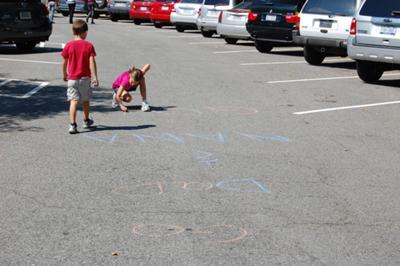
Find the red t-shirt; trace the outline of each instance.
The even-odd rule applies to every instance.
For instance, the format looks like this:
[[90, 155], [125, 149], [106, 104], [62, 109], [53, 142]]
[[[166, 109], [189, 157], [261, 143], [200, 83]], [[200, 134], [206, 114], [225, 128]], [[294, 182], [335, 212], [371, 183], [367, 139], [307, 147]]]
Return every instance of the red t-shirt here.
[[90, 56], [96, 56], [94, 47], [91, 43], [84, 40], [75, 40], [67, 43], [64, 48], [61, 54], [63, 58], [68, 60], [68, 80], [77, 80], [83, 77], [91, 77], [90, 68]]

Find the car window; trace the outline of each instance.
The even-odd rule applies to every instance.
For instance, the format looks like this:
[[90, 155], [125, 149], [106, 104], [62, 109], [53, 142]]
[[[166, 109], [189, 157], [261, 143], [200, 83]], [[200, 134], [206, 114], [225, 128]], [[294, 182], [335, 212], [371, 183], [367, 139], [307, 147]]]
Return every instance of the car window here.
[[400, 1], [386, 0], [368, 0], [361, 9], [360, 11], [360, 15], [363, 15], [377, 17], [390, 17], [394, 16], [399, 17], [400, 15]]
[[229, 5], [229, 0], [205, 0], [204, 3], [204, 5]]
[[353, 16], [355, 12], [356, 6], [356, 0], [333, 0], [335, 1], [329, 0], [309, 0], [305, 5], [303, 9], [302, 13], [308, 13], [317, 14], [332, 15]]
[[257, 6], [273, 6], [282, 5], [286, 5], [290, 6], [293, 5], [297, 6], [297, 10], [300, 10], [305, 1], [306, 0], [253, 0], [252, 6], [256, 7]]
[[188, 3], [197, 4], [201, 4], [202, 2], [202, 0], [183, 0], [179, 2], [182, 3]]
[[252, 1], [246, 0], [248, 1], [245, 1], [233, 7], [235, 8], [232, 9], [250, 9], [251, 5], [252, 5]]

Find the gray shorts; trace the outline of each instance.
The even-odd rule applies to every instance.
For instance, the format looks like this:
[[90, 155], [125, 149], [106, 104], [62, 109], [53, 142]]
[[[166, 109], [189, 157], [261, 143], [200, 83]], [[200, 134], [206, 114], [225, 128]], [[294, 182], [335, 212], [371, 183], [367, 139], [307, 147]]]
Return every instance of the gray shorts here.
[[85, 102], [90, 101], [92, 97], [92, 93], [91, 82], [90, 78], [82, 78], [78, 80], [68, 80], [67, 85], [68, 86], [67, 93], [68, 101], [75, 100], [79, 101], [80, 102]]

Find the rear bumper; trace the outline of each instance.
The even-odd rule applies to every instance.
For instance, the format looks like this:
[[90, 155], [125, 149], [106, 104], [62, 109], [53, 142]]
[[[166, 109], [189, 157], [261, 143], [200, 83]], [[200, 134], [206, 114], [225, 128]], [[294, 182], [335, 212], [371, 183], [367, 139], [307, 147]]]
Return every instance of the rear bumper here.
[[170, 18], [172, 23], [175, 24], [184, 24], [195, 25], [196, 29], [197, 27], [197, 25], [196, 24], [198, 16], [188, 16], [180, 15], [175, 12], [172, 12]]
[[400, 65], [400, 49], [380, 47], [369, 45], [355, 44], [355, 37], [350, 37], [348, 41], [347, 51], [350, 58], [357, 60], [364, 61], [369, 61], [385, 63], [392, 64]]
[[245, 39], [243, 40], [250, 39], [250, 34], [247, 32], [246, 27], [245, 25], [233, 25], [223, 24], [219, 23], [217, 26], [217, 33], [222, 36], [226, 37], [230, 37], [240, 39]]
[[170, 23], [171, 22], [170, 15], [171, 14], [163, 14], [151, 13], [150, 16], [151, 21], [156, 22]]
[[347, 46], [347, 40], [339, 39], [333, 39], [323, 38], [313, 37], [301, 36], [298, 30], [294, 30], [292, 36], [294, 42], [299, 45], [304, 46], [314, 46], [318, 47], [335, 48], [346, 50]]
[[198, 18], [197, 23], [196, 22], [198, 29], [202, 29], [208, 31], [216, 31], [217, 29], [218, 19], [212, 19]]
[[21, 30], [19, 29], [17, 30], [13, 29], [7, 30], [3, 28], [0, 27], [0, 42], [23, 42], [27, 41], [32, 42], [36, 42], [47, 41], [49, 38], [52, 32], [52, 28], [51, 24], [48, 24], [43, 26], [39, 28]]
[[108, 6], [108, 13], [111, 15], [116, 15], [125, 17], [129, 17], [129, 12], [130, 8], [128, 7], [114, 7], [110, 6], [109, 8]]
[[130, 11], [129, 15], [131, 19], [136, 19], [149, 20], [150, 22], [150, 12], [142, 12], [134, 11]]
[[246, 26], [247, 30], [250, 34], [251, 38], [254, 40], [265, 41], [277, 43], [293, 43], [292, 33], [293, 29], [291, 28], [287, 28], [271, 27], [252, 25], [247, 24]]

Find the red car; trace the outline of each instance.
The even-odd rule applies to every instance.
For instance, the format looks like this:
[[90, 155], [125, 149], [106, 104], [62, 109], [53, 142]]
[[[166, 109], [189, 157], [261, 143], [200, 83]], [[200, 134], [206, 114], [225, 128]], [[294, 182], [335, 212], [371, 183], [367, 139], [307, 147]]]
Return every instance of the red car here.
[[150, 14], [150, 18], [156, 28], [160, 28], [165, 25], [171, 25], [170, 15], [171, 13], [174, 9], [174, 4], [180, 1], [176, 0], [155, 0], [153, 4], [153, 7]]
[[150, 14], [154, 0], [134, 0], [131, 5], [129, 15], [132, 20], [133, 18], [134, 24], [139, 25], [143, 22], [149, 22], [151, 21], [150, 16]]

